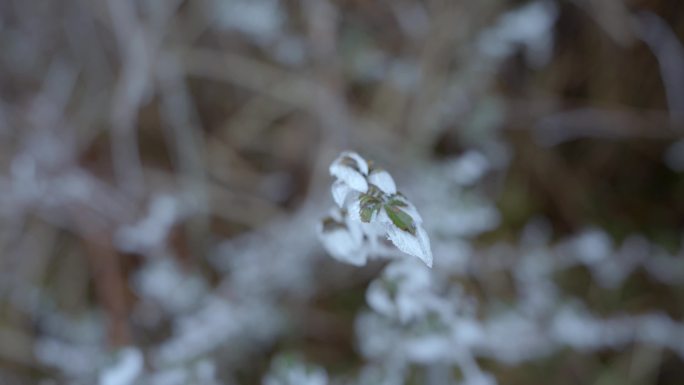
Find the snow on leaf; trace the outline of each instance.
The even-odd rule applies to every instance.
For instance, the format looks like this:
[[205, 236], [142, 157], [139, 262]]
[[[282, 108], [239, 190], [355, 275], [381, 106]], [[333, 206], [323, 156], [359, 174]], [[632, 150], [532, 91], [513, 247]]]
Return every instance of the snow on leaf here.
[[403, 252], [421, 259], [428, 267], [432, 267], [433, 259], [428, 236], [425, 230], [421, 227], [416, 227], [415, 235], [401, 229], [394, 225], [390, 225], [387, 230], [387, 234], [389, 239], [397, 248]]
[[335, 202], [339, 207], [343, 207], [346, 199], [349, 194], [352, 190], [347, 184], [339, 180], [337, 180], [332, 184], [331, 191], [333, 198]]
[[368, 177], [368, 181], [372, 184], [376, 186], [385, 193], [391, 195], [396, 194], [396, 185], [391, 175], [387, 171], [381, 170], [373, 170]]
[[362, 192], [366, 192], [368, 189], [368, 184], [366, 178], [369, 170], [367, 162], [362, 157], [355, 153], [351, 152], [343, 152], [331, 165], [329, 170], [331, 175], [333, 176], [338, 180], [348, 185], [351, 189]]
[[362, 266], [366, 264], [367, 258], [366, 252], [362, 249], [362, 245], [356, 242], [350, 232], [343, 230], [336, 230], [325, 234], [321, 238], [321, 239], [326, 250], [332, 257], [342, 262], [348, 263], [357, 266]]
[[364, 175], [368, 175], [369, 171], [368, 163], [365, 159], [355, 152], [347, 151], [342, 153], [338, 158], [339, 161], [350, 166], [351, 166]]
[[346, 165], [335, 162], [330, 167], [330, 174], [349, 187], [354, 190], [362, 192], [366, 192], [368, 189], [368, 184], [364, 176], [358, 171]]
[[388, 203], [390, 205], [400, 207], [408, 207], [408, 204], [404, 201], [396, 198], [396, 197], [392, 197]]
[[392, 206], [399, 207], [410, 216], [417, 225], [421, 224], [423, 221], [421, 216], [418, 212], [414, 205], [405, 198], [400, 192], [390, 197], [388, 204]]
[[362, 266], [366, 264], [367, 258], [367, 252], [364, 248], [363, 239], [363, 234], [358, 224], [348, 220], [344, 221], [341, 220], [341, 215], [339, 212], [326, 218], [319, 224], [318, 232], [318, 236], [327, 252], [334, 258], [342, 262], [348, 263], [357, 266]]

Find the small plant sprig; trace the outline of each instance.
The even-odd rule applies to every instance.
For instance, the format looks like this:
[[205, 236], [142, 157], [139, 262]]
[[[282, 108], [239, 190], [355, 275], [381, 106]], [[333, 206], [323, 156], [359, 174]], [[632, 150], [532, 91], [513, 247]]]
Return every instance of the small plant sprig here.
[[378, 239], [385, 236], [402, 252], [417, 257], [425, 263], [428, 267], [432, 266], [433, 259], [428, 236], [422, 225], [422, 220], [415, 207], [404, 195], [398, 192], [392, 176], [386, 171], [376, 167], [373, 163], [367, 161], [355, 152], [344, 152], [330, 165], [330, 173], [335, 179], [331, 190], [333, 198], [338, 207], [333, 209], [327, 217], [323, 219], [319, 226], [319, 235], [324, 246], [331, 256], [344, 262], [356, 265], [364, 265], [369, 257], [378, 251]]

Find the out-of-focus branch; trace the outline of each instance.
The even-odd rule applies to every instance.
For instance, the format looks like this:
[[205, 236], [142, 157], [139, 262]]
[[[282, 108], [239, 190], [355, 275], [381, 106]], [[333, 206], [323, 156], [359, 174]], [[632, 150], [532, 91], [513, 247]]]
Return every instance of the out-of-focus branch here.
[[680, 125], [684, 125], [684, 48], [674, 32], [663, 19], [652, 13], [646, 12], [637, 15], [637, 36], [647, 44], [655, 56], [660, 67], [660, 72], [668, 103], [672, 120]]
[[108, 335], [111, 346], [117, 347], [129, 345], [132, 341], [129, 322], [130, 307], [127, 298], [127, 286], [121, 266], [121, 256], [116, 251], [112, 243], [112, 237], [110, 232], [90, 222], [88, 213], [74, 212], [75, 216], [82, 230], [81, 240], [91, 271], [93, 281], [100, 304], [104, 307], [108, 321]]
[[[284, 70], [264, 62], [231, 52], [221, 52], [209, 49], [193, 48], [182, 53], [180, 60], [185, 71], [191, 76], [205, 78], [233, 84], [258, 93], [262, 93], [282, 103], [296, 106], [304, 110], [308, 110], [314, 101], [318, 85], [306, 78]], [[277, 88], [272, 86], [278, 84]]]
[[506, 127], [512, 129], [533, 129], [539, 140], [543, 143], [549, 145], [554, 145], [574, 139], [587, 137], [591, 138], [620, 139], [638, 138], [653, 139], [676, 139], [682, 137], [684, 130], [684, 124], [672, 121], [668, 113], [664, 111], [642, 111], [631, 109], [611, 109], [589, 106], [570, 108], [565, 108], [557, 103], [545, 101], [522, 101], [510, 100], [506, 122]]
[[151, 91], [152, 83], [151, 68], [156, 50], [142, 23], [140, 23], [135, 11], [133, 2], [129, 1], [108, 0], [107, 4], [122, 60], [121, 75], [114, 92], [111, 115], [112, 128], [111, 133], [112, 138], [111, 143], [112, 158], [115, 174], [122, 187], [132, 193], [139, 195], [143, 185], [142, 166], [139, 153], [135, 122], [138, 111]]

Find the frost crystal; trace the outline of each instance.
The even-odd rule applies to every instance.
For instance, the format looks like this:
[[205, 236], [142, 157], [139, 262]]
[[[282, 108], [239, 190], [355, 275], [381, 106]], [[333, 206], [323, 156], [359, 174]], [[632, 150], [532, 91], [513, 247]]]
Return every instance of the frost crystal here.
[[325, 248], [331, 256], [341, 261], [360, 266], [366, 263], [367, 257], [377, 251], [378, 237], [383, 236], [390, 240], [399, 250], [422, 260], [428, 267], [432, 267], [433, 259], [429, 238], [422, 226], [422, 219], [413, 205], [397, 189], [393, 178], [387, 171], [375, 168], [355, 152], [344, 152], [330, 165], [330, 173], [335, 179], [331, 191], [333, 198], [340, 210], [334, 211], [319, 224], [318, 234]]

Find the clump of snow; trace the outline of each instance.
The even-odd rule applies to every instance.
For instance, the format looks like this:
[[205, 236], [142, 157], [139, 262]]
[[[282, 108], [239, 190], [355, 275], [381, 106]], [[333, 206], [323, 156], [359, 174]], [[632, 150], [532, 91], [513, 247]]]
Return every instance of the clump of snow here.
[[199, 300], [205, 296], [208, 289], [206, 281], [198, 275], [184, 272], [175, 260], [168, 258], [156, 258], [148, 262], [136, 276], [134, 282], [134, 287], [142, 297], [150, 300], [161, 305], [164, 310], [174, 314], [188, 311], [198, 304]]
[[553, 42], [551, 30], [559, 13], [555, 3], [541, 0], [526, 4], [503, 15], [495, 26], [482, 34], [478, 43], [479, 49], [485, 54], [495, 58], [502, 58], [511, 55], [518, 45], [525, 47], [525, 53], [528, 60], [533, 66], [540, 67], [547, 63], [551, 55]]
[[332, 208], [328, 221], [319, 223], [318, 228], [318, 235], [324, 247], [330, 256], [342, 262], [348, 263], [357, 266], [362, 266], [366, 264], [368, 255], [368, 249], [365, 244], [363, 232], [359, 223], [352, 220], [337, 208]]
[[99, 385], [132, 385], [142, 372], [143, 368], [143, 358], [142, 354], [137, 348], [125, 348], [118, 352], [116, 360], [113, 365], [110, 366], [103, 369], [99, 376]]
[[480, 152], [475, 150], [470, 150], [452, 161], [450, 173], [452, 178], [459, 184], [466, 185], [471, 185], [476, 182], [489, 170], [490, 166], [488, 159]]
[[391, 318], [397, 318], [402, 322], [407, 322], [424, 314], [431, 304], [429, 300], [431, 280], [429, 270], [413, 260], [400, 260], [392, 263], [384, 270], [382, 276], [371, 283], [366, 295], [367, 302], [375, 311]]
[[169, 195], [162, 194], [155, 197], [151, 202], [148, 215], [135, 224], [127, 226], [123, 226], [115, 235], [115, 242], [119, 248], [128, 252], [148, 252], [163, 247], [169, 232], [180, 214], [179, 204], [175, 198]]
[[216, 26], [229, 30], [234, 30], [253, 37], [258, 41], [266, 42], [272, 40], [275, 36], [279, 36], [284, 22], [284, 16], [278, 0], [248, 0], [226, 1], [216, 0], [211, 3], [211, 12], [216, 21]]

